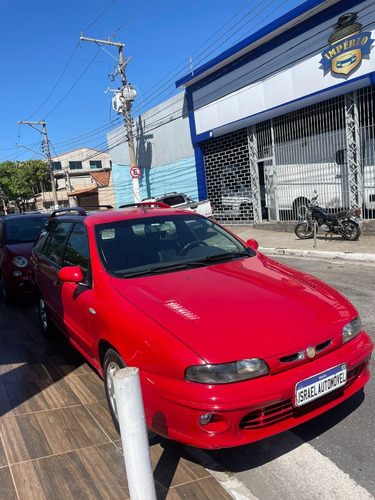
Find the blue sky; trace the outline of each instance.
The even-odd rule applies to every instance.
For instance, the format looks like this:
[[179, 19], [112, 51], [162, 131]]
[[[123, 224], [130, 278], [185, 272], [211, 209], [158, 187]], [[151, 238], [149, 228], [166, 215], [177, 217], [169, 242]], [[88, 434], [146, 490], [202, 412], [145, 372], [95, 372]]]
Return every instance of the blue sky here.
[[122, 117], [115, 114], [111, 107], [112, 93], [104, 93], [107, 88], [116, 89], [120, 84], [120, 76], [112, 83], [108, 76], [117, 64], [118, 49], [105, 45], [102, 49], [92, 42], [79, 42], [82, 31], [85, 37], [125, 43], [124, 56], [131, 59], [127, 67], [127, 80], [136, 87], [138, 94], [132, 113], [136, 116], [176, 94], [174, 82], [189, 72], [190, 55], [194, 66], [199, 66], [250, 34], [304, 2], [300, 0], [192, 0], [185, 2], [174, 0], [42, 0], [0, 0], [0, 55], [1, 67], [0, 90], [0, 163], [7, 160], [21, 161], [43, 157], [41, 146], [43, 137], [39, 131], [27, 125], [19, 125], [18, 121], [46, 121], [52, 156], [85, 146], [101, 150], [106, 150], [106, 133], [123, 123]]

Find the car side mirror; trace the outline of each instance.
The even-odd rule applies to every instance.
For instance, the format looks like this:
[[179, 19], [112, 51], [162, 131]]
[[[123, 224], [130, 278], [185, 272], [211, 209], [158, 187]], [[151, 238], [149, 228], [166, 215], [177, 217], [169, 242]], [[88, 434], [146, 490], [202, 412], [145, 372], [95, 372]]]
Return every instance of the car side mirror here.
[[69, 267], [64, 267], [59, 271], [58, 276], [59, 280], [65, 282], [73, 282], [78, 283], [84, 281], [84, 278], [82, 270], [79, 266], [67, 266]]
[[251, 238], [246, 241], [246, 245], [251, 248], [251, 249], [256, 250], [258, 249], [259, 245], [257, 241], [257, 240]]

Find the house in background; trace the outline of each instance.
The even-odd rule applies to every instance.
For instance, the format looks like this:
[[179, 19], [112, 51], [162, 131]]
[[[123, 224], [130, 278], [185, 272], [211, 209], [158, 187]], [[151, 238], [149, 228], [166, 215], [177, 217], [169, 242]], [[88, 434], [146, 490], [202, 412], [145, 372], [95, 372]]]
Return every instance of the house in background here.
[[[84, 147], [56, 156], [52, 158], [53, 172], [54, 176], [59, 207], [72, 206], [80, 206], [85, 207], [103, 205], [111, 205], [115, 208], [115, 201], [112, 174], [112, 166], [109, 153], [88, 148]], [[36, 209], [52, 209], [54, 206], [52, 192], [38, 194], [36, 205]]]

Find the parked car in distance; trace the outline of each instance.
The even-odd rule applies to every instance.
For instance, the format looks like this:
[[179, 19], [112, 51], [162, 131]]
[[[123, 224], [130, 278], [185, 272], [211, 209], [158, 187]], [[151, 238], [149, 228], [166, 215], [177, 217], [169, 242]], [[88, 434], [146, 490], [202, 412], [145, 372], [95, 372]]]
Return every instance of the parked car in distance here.
[[156, 201], [164, 203], [170, 206], [170, 207], [191, 210], [202, 215], [206, 217], [213, 217], [213, 208], [211, 203], [209, 200], [205, 200], [197, 202], [192, 199], [184, 193], [172, 192], [144, 200], [142, 201]]
[[213, 449], [246, 444], [291, 428], [331, 409], [364, 387], [370, 376], [368, 365], [373, 347], [371, 339], [363, 329], [356, 309], [339, 293], [316, 278], [268, 258], [257, 251], [257, 243], [253, 240], [243, 241], [215, 222], [190, 211], [174, 210], [159, 202], [149, 202], [114, 211], [87, 214], [82, 208], [56, 211], [44, 226], [32, 251], [32, 266], [39, 297], [39, 315], [43, 332], [48, 333], [53, 326], [58, 327], [103, 377], [109, 408], [115, 425], [118, 430], [118, 411], [114, 389], [114, 374], [124, 366], [138, 367], [140, 376], [146, 421], [149, 428], [160, 435], [194, 446]]
[[33, 244], [41, 228], [50, 215], [45, 214], [26, 212], [17, 214], [5, 215], [0, 218], [0, 294], [3, 301], [8, 302], [13, 295], [34, 292], [33, 284], [31, 280], [31, 270], [29, 261]]

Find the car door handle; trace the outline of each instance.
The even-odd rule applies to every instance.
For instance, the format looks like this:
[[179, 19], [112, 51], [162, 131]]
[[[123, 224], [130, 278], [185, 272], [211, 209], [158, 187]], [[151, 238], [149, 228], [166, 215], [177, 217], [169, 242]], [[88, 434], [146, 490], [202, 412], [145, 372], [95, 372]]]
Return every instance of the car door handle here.
[[53, 284], [56, 288], [61, 288], [61, 282], [59, 281], [54, 281]]

